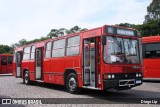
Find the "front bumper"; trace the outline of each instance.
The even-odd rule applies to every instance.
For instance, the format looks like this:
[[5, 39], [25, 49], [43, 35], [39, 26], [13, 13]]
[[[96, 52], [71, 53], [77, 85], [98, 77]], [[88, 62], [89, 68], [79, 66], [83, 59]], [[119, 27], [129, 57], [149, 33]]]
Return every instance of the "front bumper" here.
[[107, 89], [111, 89], [111, 88], [119, 90], [123, 90], [132, 88], [133, 87], [141, 85], [143, 81], [142, 78], [135, 78], [133, 79], [113, 79], [111, 80], [107, 79], [109, 80], [104, 80], [103, 82], [104, 86], [104, 90]]

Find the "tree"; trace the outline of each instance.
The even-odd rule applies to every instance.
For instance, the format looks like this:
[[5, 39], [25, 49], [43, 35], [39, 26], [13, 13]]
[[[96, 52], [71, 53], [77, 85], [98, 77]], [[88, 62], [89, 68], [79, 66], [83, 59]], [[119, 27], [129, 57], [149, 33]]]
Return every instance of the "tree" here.
[[84, 28], [79, 31], [82, 31], [89, 30], [86, 28]]
[[74, 33], [78, 32], [82, 29], [80, 27], [76, 26], [75, 26], [69, 30], [71, 31], [69, 32]]
[[143, 24], [140, 28], [140, 32], [142, 36], [151, 36], [160, 35], [160, 19], [158, 20], [151, 20]]
[[147, 12], [148, 12], [146, 16], [145, 17], [145, 22], [147, 22], [151, 20], [155, 20], [160, 19], [160, 0], [153, 0], [151, 4], [147, 7]]
[[25, 45], [27, 44], [27, 40], [25, 39], [21, 39], [18, 43], [20, 46]]
[[128, 27], [132, 27], [130, 25], [132, 24], [126, 23], [119, 23], [121, 24], [116, 24], [116, 26]]
[[63, 36], [68, 33], [66, 31], [68, 30], [64, 28], [60, 28], [58, 31], [58, 36]]
[[13, 52], [13, 48], [7, 45], [0, 45], [0, 54], [12, 54]]
[[76, 25], [77, 26], [75, 26], [68, 30], [66, 30], [66, 33], [69, 34], [78, 32], [87, 30], [87, 28], [83, 28], [83, 29]]
[[48, 35], [46, 36], [49, 38], [61, 36], [65, 36], [64, 35], [78, 32], [83, 31], [88, 29], [84, 28], [83, 29], [78, 26], [75, 26], [70, 29], [69, 30], [64, 28], [56, 29], [52, 29]]
[[50, 38], [54, 37], [58, 37], [59, 31], [56, 29], [51, 29], [50, 33], [46, 36]]
[[127, 23], [119, 23], [121, 24], [116, 24], [116, 26], [120, 26], [128, 28], [133, 28], [139, 31], [141, 31], [141, 26], [143, 25], [137, 24], [139, 25]]

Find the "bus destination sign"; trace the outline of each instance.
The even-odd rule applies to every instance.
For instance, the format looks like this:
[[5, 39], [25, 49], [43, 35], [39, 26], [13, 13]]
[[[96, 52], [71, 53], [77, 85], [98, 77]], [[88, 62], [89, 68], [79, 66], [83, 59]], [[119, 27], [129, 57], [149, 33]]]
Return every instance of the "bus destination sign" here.
[[110, 34], [114, 34], [128, 36], [136, 36], [136, 31], [135, 30], [131, 30], [120, 28], [110, 27], [106, 27], [106, 33]]
[[121, 29], [117, 28], [117, 34], [121, 35], [125, 35], [128, 36], [126, 35], [133, 36], [134, 36], [134, 31], [132, 30]]

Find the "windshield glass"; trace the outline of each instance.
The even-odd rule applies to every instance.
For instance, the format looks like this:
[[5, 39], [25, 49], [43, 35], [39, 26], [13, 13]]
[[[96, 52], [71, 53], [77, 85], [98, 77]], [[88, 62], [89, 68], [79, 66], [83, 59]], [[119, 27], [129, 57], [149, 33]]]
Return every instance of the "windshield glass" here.
[[107, 39], [107, 45], [104, 45], [104, 61], [107, 63], [123, 63], [134, 64], [138, 64], [139, 62], [139, 55], [138, 46], [138, 42], [137, 40], [129, 39], [121, 38], [113, 36], [115, 37], [112, 37], [108, 36]]

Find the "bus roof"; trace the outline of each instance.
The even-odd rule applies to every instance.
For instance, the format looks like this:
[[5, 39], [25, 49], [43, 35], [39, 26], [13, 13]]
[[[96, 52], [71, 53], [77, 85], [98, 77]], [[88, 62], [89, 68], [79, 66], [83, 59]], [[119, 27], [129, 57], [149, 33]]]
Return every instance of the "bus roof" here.
[[142, 39], [142, 43], [147, 43], [160, 42], [160, 36], [149, 36], [147, 37], [143, 37]]

